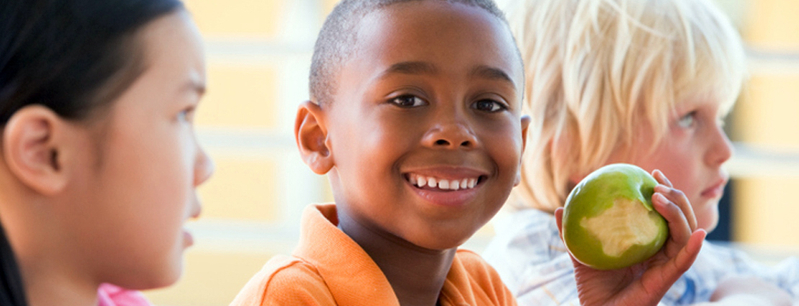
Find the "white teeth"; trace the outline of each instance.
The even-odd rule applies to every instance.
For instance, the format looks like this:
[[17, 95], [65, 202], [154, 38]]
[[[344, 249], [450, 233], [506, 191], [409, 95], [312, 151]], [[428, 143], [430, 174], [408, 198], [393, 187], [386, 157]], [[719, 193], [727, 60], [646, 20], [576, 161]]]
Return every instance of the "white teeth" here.
[[452, 190], [454, 191], [462, 189], [469, 189], [474, 188], [477, 183], [478, 178], [466, 178], [458, 180], [453, 180], [439, 179], [432, 177], [427, 177], [419, 175], [409, 174], [408, 179], [412, 185], [422, 188], [422, 187], [426, 187], [437, 188], [443, 190]]
[[428, 186], [431, 187], [436, 187], [437, 185], [436, 179], [431, 177], [428, 177]]

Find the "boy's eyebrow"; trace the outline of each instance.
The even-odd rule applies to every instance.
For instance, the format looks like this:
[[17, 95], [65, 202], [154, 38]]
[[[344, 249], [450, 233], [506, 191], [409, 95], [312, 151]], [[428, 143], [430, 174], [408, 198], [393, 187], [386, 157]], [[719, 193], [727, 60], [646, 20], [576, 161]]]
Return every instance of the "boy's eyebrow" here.
[[412, 61], [407, 62], [402, 62], [391, 65], [390, 67], [381, 73], [380, 78], [382, 78], [390, 74], [396, 73], [405, 74], [435, 74], [439, 71], [434, 65], [426, 62]]
[[482, 65], [476, 67], [468, 74], [472, 77], [479, 77], [491, 80], [497, 80], [506, 81], [510, 83], [515, 87], [515, 83], [513, 81], [509, 76], [509, 75], [502, 70], [498, 68]]

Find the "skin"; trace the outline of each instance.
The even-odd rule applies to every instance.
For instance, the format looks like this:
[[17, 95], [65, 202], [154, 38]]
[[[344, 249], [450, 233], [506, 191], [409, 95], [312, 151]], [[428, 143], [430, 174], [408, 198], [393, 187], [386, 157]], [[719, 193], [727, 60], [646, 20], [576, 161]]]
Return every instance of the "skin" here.
[[[500, 20], [481, 9], [465, 5], [434, 1], [424, 1], [393, 5], [365, 16], [359, 27], [357, 59], [343, 65], [332, 104], [321, 106], [308, 101], [300, 107], [297, 122], [297, 140], [306, 163], [317, 173], [329, 173], [339, 216], [339, 227], [365, 250], [383, 271], [402, 305], [435, 305], [458, 246], [489, 220], [503, 204], [513, 186], [518, 183], [521, 155], [524, 145], [523, 135], [530, 119], [521, 115], [522, 66], [515, 50], [510, 32]], [[417, 176], [454, 180], [479, 177], [479, 182], [471, 189], [452, 191], [414, 186], [410, 179]]]
[[723, 130], [722, 123], [723, 115], [719, 101], [710, 97], [698, 98], [684, 100], [669, 119], [669, 127], [667, 132], [659, 142], [655, 144], [654, 133], [643, 130], [637, 137], [637, 141], [640, 145], [617, 151], [612, 154], [608, 163], [625, 162], [637, 165], [648, 171], [660, 169], [687, 199], [697, 220], [697, 224], [691, 226], [704, 229], [708, 232], [714, 230], [718, 222], [718, 204], [729, 176], [721, 166], [732, 157], [733, 149], [731, 143]]
[[[652, 203], [654, 208], [666, 219], [669, 227], [669, 236], [663, 248], [649, 259], [641, 263], [626, 268], [614, 270], [596, 270], [582, 264], [572, 257], [578, 289], [578, 295], [582, 305], [656, 305], [679, 277], [690, 268], [699, 252], [706, 233], [703, 229], [694, 230], [688, 224], [696, 222], [692, 215], [686, 214], [685, 209], [688, 204], [684, 197], [675, 197], [673, 193], [662, 193], [656, 188]], [[662, 172], [656, 170], [651, 173], [661, 186], [674, 191], [671, 184]], [[562, 220], [564, 211], [562, 207], [555, 210], [556, 222], [562, 237]]]
[[212, 163], [195, 139], [192, 118], [205, 86], [205, 64], [198, 30], [185, 12], [178, 12], [156, 19], [139, 30], [137, 37], [144, 49], [146, 69], [99, 117], [80, 122], [64, 120], [48, 109], [38, 106], [26, 107], [15, 114], [3, 132], [3, 161], [0, 165], [0, 181], [3, 188], [0, 198], [0, 216], [18, 258], [30, 305], [96, 305], [98, 285], [107, 282], [133, 289], [157, 288], [175, 283], [182, 271], [182, 252], [193, 243], [191, 235], [183, 229], [184, 222], [199, 215], [201, 208], [194, 189], [208, 179], [213, 171]]
[[[655, 187], [656, 194], [652, 201], [662, 201], [667, 199], [678, 205], [684, 213], [691, 230], [702, 229], [708, 232], [714, 230], [718, 222], [718, 205], [729, 176], [723, 168], [724, 163], [729, 160], [733, 153], [733, 147], [722, 126], [724, 114], [720, 106], [720, 102], [711, 96], [700, 96], [683, 100], [669, 119], [669, 130], [656, 144], [653, 131], [644, 129], [637, 136], [637, 146], [616, 151], [611, 156], [607, 164], [623, 162], [637, 165], [649, 171], [660, 169], [668, 178], [663, 177], [661, 184]], [[742, 277], [732, 277], [719, 284], [708, 305], [790, 305], [791, 301], [788, 293], [776, 286], [757, 279]]]

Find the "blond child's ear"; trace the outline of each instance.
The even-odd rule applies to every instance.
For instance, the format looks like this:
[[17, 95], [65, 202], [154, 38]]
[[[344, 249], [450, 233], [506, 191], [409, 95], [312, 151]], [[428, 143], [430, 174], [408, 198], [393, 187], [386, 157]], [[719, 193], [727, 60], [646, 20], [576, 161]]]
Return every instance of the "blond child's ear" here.
[[30, 188], [41, 194], [52, 195], [64, 190], [68, 182], [67, 172], [64, 166], [63, 146], [66, 137], [64, 137], [65, 122], [51, 110], [39, 105], [31, 105], [18, 110], [9, 120], [3, 132], [3, 156], [10, 172], [14, 174], [18, 180]]
[[520, 163], [515, 180], [514, 181], [514, 186], [518, 186], [521, 182], [521, 178], [522, 166], [524, 158], [524, 153], [526, 146], [528, 135], [528, 129], [531, 119], [529, 115], [522, 115], [521, 120], [522, 150], [522, 158], [520, 159]]
[[324, 174], [331, 170], [334, 164], [332, 155], [326, 143], [327, 137], [327, 129], [324, 120], [324, 113], [321, 107], [317, 104], [311, 101], [304, 101], [299, 107], [295, 123], [295, 136], [299, 151], [304, 162], [317, 174]]

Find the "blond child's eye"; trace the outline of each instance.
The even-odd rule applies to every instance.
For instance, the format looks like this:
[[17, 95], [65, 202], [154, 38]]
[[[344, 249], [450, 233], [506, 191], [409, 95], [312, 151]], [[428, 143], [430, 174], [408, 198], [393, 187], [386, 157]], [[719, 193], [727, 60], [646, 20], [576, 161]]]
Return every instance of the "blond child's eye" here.
[[410, 95], [403, 95], [390, 99], [389, 102], [394, 104], [400, 107], [407, 108], [417, 107], [422, 106], [428, 104], [424, 100], [416, 96]]
[[496, 112], [501, 111], [507, 109], [507, 107], [503, 104], [497, 101], [491, 100], [485, 99], [487, 100], [480, 100], [475, 102], [472, 106], [473, 108], [481, 111], [490, 112]]
[[685, 128], [688, 128], [693, 126], [695, 121], [696, 112], [691, 112], [686, 115], [680, 118], [678, 122], [678, 125]]

